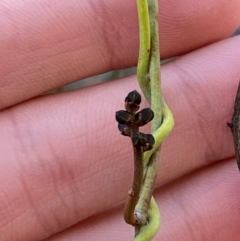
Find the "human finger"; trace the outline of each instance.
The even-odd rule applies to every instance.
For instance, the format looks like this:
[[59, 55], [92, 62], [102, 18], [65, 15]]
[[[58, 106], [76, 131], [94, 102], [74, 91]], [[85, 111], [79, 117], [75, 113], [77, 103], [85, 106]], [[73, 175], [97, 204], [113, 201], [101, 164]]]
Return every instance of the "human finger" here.
[[[239, 173], [236, 169], [235, 159], [231, 161], [227, 161], [212, 165], [179, 179], [172, 183], [155, 191], [155, 197], [160, 208], [162, 224], [160, 229], [154, 240], [158, 241], [200, 241], [204, 240], [233, 241], [238, 241], [240, 233], [239, 226], [240, 219], [238, 210], [240, 209], [239, 178]], [[121, 205], [85, 220], [61, 233], [55, 235], [43, 241], [64, 241], [69, 240], [73, 241], [90, 240], [94, 241], [97, 240], [132, 240], [133, 236], [133, 232], [132, 227], [123, 222], [122, 213], [123, 206]]]
[[[131, 90], [138, 89], [136, 79], [132, 76], [121, 80], [80, 90], [71, 93], [42, 97], [2, 111], [0, 118], [0, 143], [1, 151], [0, 174], [1, 189], [0, 198], [0, 207], [1, 213], [0, 224], [2, 237], [7, 241], [12, 239], [13, 235], [17, 235], [25, 241], [45, 238], [74, 224], [123, 200], [130, 185], [132, 177], [132, 155], [131, 146], [128, 140], [119, 135], [114, 118], [115, 111], [122, 109], [125, 96]], [[231, 132], [226, 125], [231, 115], [238, 80], [240, 72], [239, 65], [240, 57], [239, 38], [235, 37], [215, 44], [185, 56], [173, 62], [163, 66], [163, 86], [165, 99], [174, 113], [176, 125], [173, 134], [164, 142], [159, 170], [159, 175], [156, 181], [160, 185], [216, 160], [223, 160], [234, 155]], [[143, 103], [142, 108], [147, 104]]]
[[[135, 1], [118, 0], [98, 1], [62, 1], [57, 4], [52, 4], [45, 0], [38, 0], [31, 2], [22, 0], [18, 1], [0, 1], [0, 14], [1, 18], [0, 25], [1, 30], [0, 45], [1, 52], [0, 59], [1, 66], [0, 71], [0, 110], [41, 94], [46, 91], [86, 77], [91, 76], [113, 70], [136, 66], [138, 53], [138, 23]], [[212, 0], [194, 1], [190, 0], [180, 1], [170, 1], [160, 0], [161, 53], [163, 59], [182, 54], [229, 36], [239, 25], [240, 4], [238, 0], [227, 1], [223, 0], [216, 1]]]

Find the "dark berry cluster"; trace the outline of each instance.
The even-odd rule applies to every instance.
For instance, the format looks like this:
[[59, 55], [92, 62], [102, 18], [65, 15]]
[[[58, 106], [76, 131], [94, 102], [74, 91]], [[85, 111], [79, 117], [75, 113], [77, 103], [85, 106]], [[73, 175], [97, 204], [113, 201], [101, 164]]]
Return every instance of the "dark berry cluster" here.
[[150, 134], [146, 134], [139, 132], [139, 127], [143, 126], [149, 122], [154, 118], [154, 112], [149, 108], [145, 108], [138, 112], [140, 106], [141, 100], [141, 95], [135, 90], [131, 92], [130, 92], [125, 99], [125, 110], [121, 110], [116, 112], [116, 120], [118, 123], [118, 128], [122, 135], [131, 137], [132, 142], [134, 147], [143, 147], [143, 151], [146, 151], [151, 150], [155, 142], [154, 137]]

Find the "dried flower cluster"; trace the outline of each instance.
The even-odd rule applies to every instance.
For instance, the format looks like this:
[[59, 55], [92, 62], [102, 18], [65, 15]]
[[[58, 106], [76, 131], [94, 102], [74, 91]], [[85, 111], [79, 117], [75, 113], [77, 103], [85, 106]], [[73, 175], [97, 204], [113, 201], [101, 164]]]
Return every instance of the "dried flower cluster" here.
[[132, 142], [133, 146], [137, 147], [141, 147], [143, 148], [143, 152], [146, 151], [151, 150], [155, 142], [154, 137], [150, 134], [145, 134], [141, 132], [139, 132], [139, 127], [146, 125], [149, 122], [154, 118], [154, 114], [152, 110], [149, 108], [145, 108], [138, 112], [137, 111], [139, 110], [141, 101], [141, 95], [135, 90], [131, 92], [130, 92], [125, 99], [125, 110], [121, 110], [116, 112], [116, 120], [118, 123], [118, 128], [122, 135], [131, 137]]

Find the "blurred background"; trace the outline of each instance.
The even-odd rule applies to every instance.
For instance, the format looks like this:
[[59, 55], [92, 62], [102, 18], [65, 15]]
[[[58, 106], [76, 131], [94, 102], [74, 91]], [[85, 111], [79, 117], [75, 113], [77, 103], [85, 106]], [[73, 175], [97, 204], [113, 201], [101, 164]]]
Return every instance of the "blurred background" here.
[[[89, 86], [94, 85], [113, 80], [118, 79], [131, 75], [136, 74], [136, 67], [132, 67], [132, 68], [111, 71], [106, 73], [94, 76], [84, 79], [80, 80], [70, 84], [60, 87], [46, 93], [47, 94], [57, 94], [55, 93], [70, 91]], [[240, 35], [240, 27], [239, 27], [231, 37], [235, 36], [236, 35]], [[162, 65], [174, 59], [173, 57], [172, 59], [168, 59], [161, 61], [161, 63]]]

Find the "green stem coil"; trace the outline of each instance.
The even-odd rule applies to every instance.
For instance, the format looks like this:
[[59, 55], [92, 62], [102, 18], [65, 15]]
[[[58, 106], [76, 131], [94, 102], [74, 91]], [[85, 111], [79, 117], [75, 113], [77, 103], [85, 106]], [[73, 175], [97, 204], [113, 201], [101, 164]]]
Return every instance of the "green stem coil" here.
[[140, 198], [136, 207], [136, 212], [141, 213], [142, 217], [140, 225], [136, 227], [136, 236], [133, 241], [150, 241], [156, 234], [160, 227], [160, 213], [157, 205], [152, 195], [155, 180], [157, 173], [158, 167], [159, 153], [161, 148], [161, 144], [164, 139], [171, 131], [174, 125], [174, 120], [170, 110], [164, 101], [161, 90], [161, 81], [159, 40], [158, 25], [158, 4], [157, 0], [137, 0], [137, 4], [139, 21], [139, 29], [140, 41], [139, 56], [137, 70], [137, 76], [140, 87], [155, 114], [152, 124], [151, 129], [155, 139], [155, 144], [152, 150], [144, 153], [144, 182], [141, 189]]

